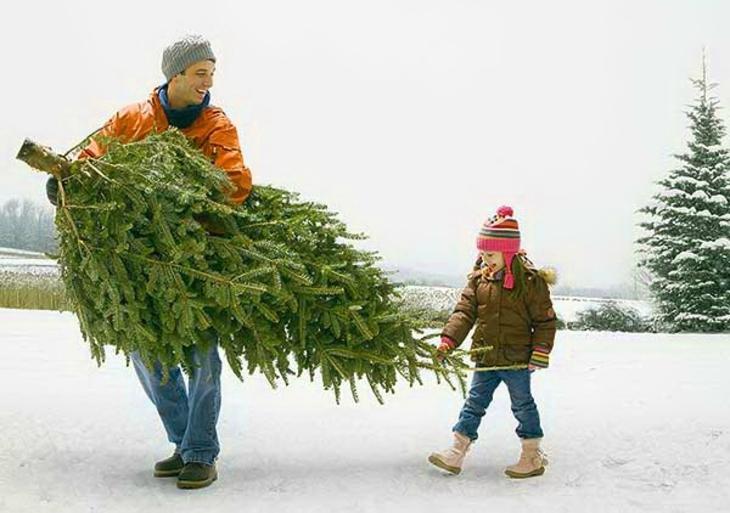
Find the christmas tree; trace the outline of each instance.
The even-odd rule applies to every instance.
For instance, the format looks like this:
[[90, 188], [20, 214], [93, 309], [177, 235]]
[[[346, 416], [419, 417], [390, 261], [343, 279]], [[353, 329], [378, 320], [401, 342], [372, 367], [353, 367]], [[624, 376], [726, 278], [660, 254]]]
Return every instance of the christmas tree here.
[[60, 239], [60, 263], [64, 284], [94, 358], [102, 364], [107, 346], [128, 356], [136, 350], [148, 366], [159, 360], [164, 370], [178, 364], [190, 370], [190, 347], [217, 340], [236, 376], [261, 371], [272, 385], [293, 375], [320, 375], [325, 388], [333, 390], [339, 402], [341, 387], [348, 386], [357, 401], [357, 380], [365, 380], [380, 402], [383, 392], [393, 392], [399, 377], [411, 384], [420, 381], [419, 370], [427, 367], [450, 384], [453, 377], [464, 390], [463, 353], [438, 358], [432, 345], [419, 332], [420, 324], [401, 311], [394, 287], [375, 264], [378, 255], [356, 249], [349, 241], [363, 237], [352, 233], [324, 205], [301, 201], [294, 192], [258, 185], [242, 207], [227, 203], [228, 179], [178, 131], [170, 130], [127, 145], [108, 139], [106, 155], [99, 159], [81, 159], [68, 166], [58, 158], [49, 165], [26, 156], [24, 161], [62, 176], [56, 221]]
[[717, 99], [708, 94], [715, 85], [707, 83], [706, 66], [703, 58], [702, 78], [692, 81], [700, 94], [687, 113], [692, 136], [686, 153], [675, 155], [681, 164], [669, 173], [668, 177], [658, 182], [661, 189], [651, 204], [641, 209], [648, 217], [640, 226], [647, 230], [647, 235], [638, 240], [642, 253], [641, 265], [648, 269], [652, 275], [650, 289], [655, 301], [658, 327], [672, 331], [692, 331], [709, 332], [726, 331], [730, 325], [730, 184], [729, 180], [730, 158], [727, 149], [722, 146], [725, 128], [717, 113], [719, 108]]

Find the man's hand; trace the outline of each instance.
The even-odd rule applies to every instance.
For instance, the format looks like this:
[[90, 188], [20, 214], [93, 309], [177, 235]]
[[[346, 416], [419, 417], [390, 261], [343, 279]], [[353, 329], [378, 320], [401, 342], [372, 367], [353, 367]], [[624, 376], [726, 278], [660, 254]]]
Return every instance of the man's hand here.
[[214, 235], [223, 235], [226, 233], [225, 229], [221, 223], [214, 218], [204, 213], [194, 214], [193, 217], [209, 234]]
[[58, 191], [59, 187], [58, 180], [53, 176], [48, 178], [46, 185], [46, 194], [49, 201], [53, 206], [58, 206]]

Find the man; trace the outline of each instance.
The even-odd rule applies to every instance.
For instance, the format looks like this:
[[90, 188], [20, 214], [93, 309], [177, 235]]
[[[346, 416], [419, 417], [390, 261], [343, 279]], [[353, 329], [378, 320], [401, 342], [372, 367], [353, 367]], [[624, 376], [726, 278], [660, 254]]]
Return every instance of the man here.
[[[126, 142], [139, 141], [154, 132], [161, 132], [172, 126], [179, 128], [218, 167], [226, 172], [236, 189], [231, 195], [232, 202], [241, 204], [251, 192], [251, 173], [244, 165], [236, 129], [220, 108], [210, 106], [210, 90], [212, 86], [216, 60], [209, 42], [200, 36], [188, 36], [171, 44], [163, 51], [162, 70], [167, 82], [154, 90], [146, 101], [127, 106], [115, 114], [100, 131], [101, 135], [114, 137]], [[146, 368], [138, 354], [132, 354], [133, 364], [144, 390], [156, 407], [171, 443], [175, 444], [175, 453], [170, 457], [155, 464], [155, 477], [177, 477], [178, 488], [200, 488], [208, 486], [217, 479], [216, 459], [220, 451], [216, 429], [221, 399], [220, 381], [221, 365], [215, 335], [211, 334], [211, 343], [208, 350], [196, 348], [193, 357], [196, 366], [190, 378], [187, 391], [180, 368], [169, 369], [169, 381], [162, 385], [162, 370], [157, 363], [152, 370]], [[79, 158], [99, 158], [106, 150], [100, 142], [94, 140], [80, 152]], [[56, 204], [58, 184], [53, 178], [47, 182], [47, 194], [51, 203]]]

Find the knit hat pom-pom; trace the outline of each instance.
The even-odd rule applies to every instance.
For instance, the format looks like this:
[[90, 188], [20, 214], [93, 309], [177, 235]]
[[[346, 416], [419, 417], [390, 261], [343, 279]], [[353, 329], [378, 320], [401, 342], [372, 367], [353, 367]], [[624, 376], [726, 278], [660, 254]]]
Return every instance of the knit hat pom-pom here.
[[501, 206], [497, 211], [497, 215], [500, 217], [513, 217], [514, 213], [512, 208], [509, 206]]

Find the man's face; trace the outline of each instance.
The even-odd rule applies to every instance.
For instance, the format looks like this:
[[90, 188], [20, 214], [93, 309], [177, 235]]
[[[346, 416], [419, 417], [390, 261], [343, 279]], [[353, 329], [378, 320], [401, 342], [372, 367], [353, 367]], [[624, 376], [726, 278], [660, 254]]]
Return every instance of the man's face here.
[[213, 85], [213, 78], [215, 70], [215, 63], [209, 60], [203, 60], [192, 64], [182, 73], [174, 77], [170, 82], [168, 89], [168, 94], [171, 104], [178, 104], [173, 108], [178, 108], [200, 104], [203, 100], [207, 92]]

